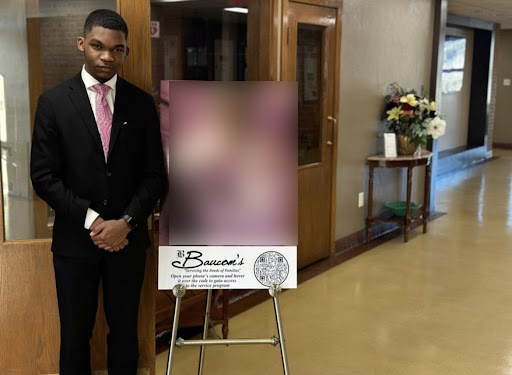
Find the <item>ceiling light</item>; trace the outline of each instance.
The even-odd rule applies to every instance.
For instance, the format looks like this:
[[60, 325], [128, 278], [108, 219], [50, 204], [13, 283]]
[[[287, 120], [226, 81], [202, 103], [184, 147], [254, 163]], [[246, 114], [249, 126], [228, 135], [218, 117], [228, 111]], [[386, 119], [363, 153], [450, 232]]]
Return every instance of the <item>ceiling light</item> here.
[[224, 8], [224, 11], [234, 12], [238, 13], [242, 13], [246, 14], [248, 13], [248, 9], [247, 8], [237, 7], [231, 7], [229, 8]]

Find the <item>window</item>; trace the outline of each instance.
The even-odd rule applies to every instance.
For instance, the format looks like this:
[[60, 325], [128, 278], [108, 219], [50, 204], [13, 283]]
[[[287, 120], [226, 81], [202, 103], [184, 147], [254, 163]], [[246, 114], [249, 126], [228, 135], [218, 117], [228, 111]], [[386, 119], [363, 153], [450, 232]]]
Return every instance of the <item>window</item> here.
[[442, 81], [442, 92], [445, 93], [458, 92], [462, 90], [464, 77], [465, 58], [466, 50], [466, 38], [457, 36], [453, 36], [447, 35], [445, 40], [444, 51], [444, 57]]

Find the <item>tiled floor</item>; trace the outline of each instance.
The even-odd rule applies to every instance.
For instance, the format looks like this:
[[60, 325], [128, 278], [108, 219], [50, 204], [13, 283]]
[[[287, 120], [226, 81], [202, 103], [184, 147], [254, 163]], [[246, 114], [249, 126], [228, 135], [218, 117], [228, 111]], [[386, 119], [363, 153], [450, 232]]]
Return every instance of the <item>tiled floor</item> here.
[[[303, 284], [296, 290], [286, 292], [281, 299], [291, 375], [497, 375], [512, 374], [512, 152], [497, 151], [498, 160], [446, 177], [439, 182], [437, 209], [448, 214], [429, 224], [429, 234], [423, 236], [418, 228], [407, 245], [400, 237], [349, 261]], [[282, 374], [279, 349], [271, 347], [234, 347], [207, 347], [205, 375], [261, 375]], [[230, 336], [235, 337], [269, 337], [276, 333], [271, 301], [268, 301], [230, 320]], [[173, 370], [175, 375], [197, 374], [198, 348], [178, 349]], [[164, 375], [167, 355], [163, 353], [157, 358], [157, 375]]]

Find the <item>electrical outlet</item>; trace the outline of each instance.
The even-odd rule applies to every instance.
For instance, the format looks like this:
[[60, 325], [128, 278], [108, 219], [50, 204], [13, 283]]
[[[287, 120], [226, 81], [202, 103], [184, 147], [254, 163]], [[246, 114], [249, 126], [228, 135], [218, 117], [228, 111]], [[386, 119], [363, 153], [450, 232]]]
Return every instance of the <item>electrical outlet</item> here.
[[358, 196], [358, 207], [360, 208], [364, 206], [364, 192], [360, 192]]

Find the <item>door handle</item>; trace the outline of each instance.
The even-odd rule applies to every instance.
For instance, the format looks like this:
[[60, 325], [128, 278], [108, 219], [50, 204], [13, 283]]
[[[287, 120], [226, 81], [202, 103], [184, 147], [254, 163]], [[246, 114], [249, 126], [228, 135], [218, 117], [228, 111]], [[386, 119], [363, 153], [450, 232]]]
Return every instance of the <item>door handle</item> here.
[[[332, 122], [334, 127], [337, 125], [337, 120], [332, 116], [328, 116], [328, 121]], [[327, 145], [330, 146], [332, 146], [333, 143], [330, 139], [328, 142], [327, 140]], [[333, 135], [337, 134], [336, 133], [333, 128]]]

